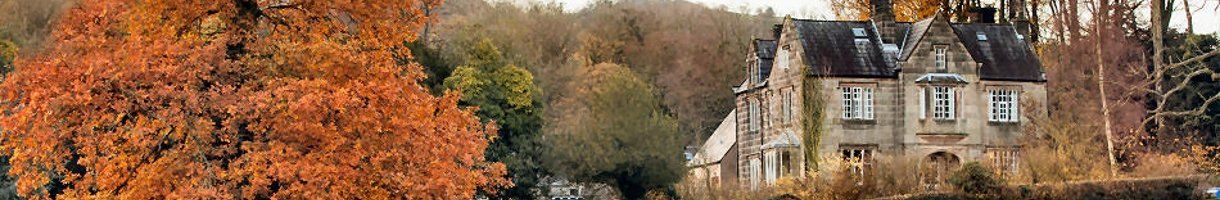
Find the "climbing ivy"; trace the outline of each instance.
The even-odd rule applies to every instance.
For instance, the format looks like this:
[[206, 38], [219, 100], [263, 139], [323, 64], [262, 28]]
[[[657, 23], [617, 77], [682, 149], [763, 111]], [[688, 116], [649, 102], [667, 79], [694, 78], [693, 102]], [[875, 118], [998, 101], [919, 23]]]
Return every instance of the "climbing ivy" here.
[[[822, 134], [825, 128], [823, 124], [825, 108], [825, 99], [821, 93], [822, 87], [819, 79], [815, 77], [802, 77], [801, 82], [802, 86], [801, 90], [802, 94], [802, 110], [804, 115], [801, 119], [801, 123], [803, 132], [802, 141], [804, 148], [804, 156], [807, 170], [817, 171], [818, 167], [818, 162], [819, 156], [818, 147]], [[802, 75], [808, 73], [802, 71]]]

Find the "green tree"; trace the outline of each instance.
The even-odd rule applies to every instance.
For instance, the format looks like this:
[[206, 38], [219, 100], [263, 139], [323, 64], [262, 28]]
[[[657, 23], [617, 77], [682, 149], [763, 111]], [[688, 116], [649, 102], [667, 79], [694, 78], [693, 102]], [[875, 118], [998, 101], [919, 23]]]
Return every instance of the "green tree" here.
[[407, 58], [397, 58], [398, 62], [404, 65], [413, 62], [423, 66], [423, 71], [426, 76], [421, 82], [423, 86], [428, 87], [433, 94], [438, 95], [442, 94], [445, 90], [443, 83], [446, 78], [450, 76], [455, 66], [450, 59], [446, 58], [444, 53], [438, 49], [430, 47], [423, 41], [416, 41], [404, 42], [404, 46], [409, 49], [412, 53], [411, 57]]
[[568, 111], [570, 115], [553, 122], [548, 138], [551, 147], [549, 163], [560, 173], [575, 181], [604, 183], [616, 187], [625, 199], [641, 199], [649, 192], [667, 188], [681, 179], [684, 172], [681, 143], [682, 136], [678, 130], [677, 120], [663, 110], [662, 102], [650, 85], [629, 69], [615, 64], [600, 64], [585, 68], [586, 72], [564, 91], [569, 96], [553, 106]]
[[549, 174], [540, 164], [541, 145], [539, 141], [542, 125], [542, 104], [540, 100], [540, 89], [534, 83], [534, 79], [529, 71], [505, 61], [502, 54], [489, 39], [483, 39], [476, 42], [468, 50], [465, 63], [453, 69], [450, 76], [444, 79], [445, 88], [461, 91], [463, 95], [459, 103], [465, 106], [479, 107], [475, 114], [485, 122], [492, 121], [500, 126], [499, 137], [485, 150], [488, 160], [504, 163], [515, 186], [490, 195], [497, 198], [514, 199], [534, 199], [539, 186], [539, 179]]
[[9, 41], [5, 40], [0, 40], [0, 77], [6, 74], [12, 70], [12, 63], [16, 56], [17, 52], [17, 46], [13, 43]]

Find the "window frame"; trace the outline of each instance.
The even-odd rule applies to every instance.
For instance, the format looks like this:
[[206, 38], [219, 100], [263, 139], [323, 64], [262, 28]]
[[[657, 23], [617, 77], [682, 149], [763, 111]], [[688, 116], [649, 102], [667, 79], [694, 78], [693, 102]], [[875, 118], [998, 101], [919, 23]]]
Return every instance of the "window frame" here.
[[782, 69], [787, 69], [789, 68], [789, 64], [790, 54], [789, 46], [785, 45], [785, 46], [781, 47], [776, 53], [774, 60], [781, 70]]
[[875, 112], [875, 86], [870, 84], [852, 84], [840, 86], [841, 110], [842, 113], [840, 118], [844, 120], [849, 120], [870, 121], [876, 119]]
[[758, 189], [761, 177], [761, 172], [762, 164], [760, 159], [756, 156], [749, 159], [749, 165], [747, 171], [749, 178], [748, 182], [751, 189]]
[[840, 145], [839, 152], [840, 157], [848, 167], [848, 172], [858, 175], [860, 177], [866, 176], [874, 163], [876, 153], [876, 147], [869, 145]]
[[777, 161], [778, 156], [776, 151], [769, 151], [765, 152], [763, 157], [765, 170], [764, 175], [764, 179], [765, 183], [769, 184], [773, 184], [778, 177], [779, 177], [778, 172], [778, 159]]
[[942, 121], [950, 121], [956, 119], [956, 92], [954, 86], [940, 85], [933, 85], [932, 90], [932, 119]]
[[934, 56], [936, 69], [941, 70], [946, 70], [948, 67], [948, 51], [947, 45], [934, 45]]
[[757, 134], [761, 131], [762, 127], [761, 123], [761, 104], [759, 100], [753, 99], [748, 99], [748, 124], [747, 131], [752, 134]]
[[987, 91], [988, 107], [988, 122], [999, 123], [1019, 123], [1021, 118], [1020, 111], [1020, 97], [1021, 91], [1017, 89], [1007, 88], [992, 88]]
[[784, 123], [788, 123], [792, 121], [794, 117], [793, 116], [793, 104], [794, 106], [793, 94], [794, 92], [792, 88], [781, 90], [782, 108], [782, 112]]
[[991, 162], [992, 168], [996, 170], [996, 172], [1003, 176], [1019, 174], [1020, 159], [1021, 157], [1021, 151], [1019, 147], [992, 147], [985, 150], [988, 157], [988, 161]]

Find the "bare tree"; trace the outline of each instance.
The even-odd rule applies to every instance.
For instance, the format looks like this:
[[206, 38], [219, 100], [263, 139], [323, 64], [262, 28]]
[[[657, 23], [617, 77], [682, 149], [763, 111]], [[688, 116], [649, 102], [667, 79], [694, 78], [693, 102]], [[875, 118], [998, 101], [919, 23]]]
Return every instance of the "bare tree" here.
[[1220, 54], [1220, 48], [1213, 49], [1205, 53], [1184, 59], [1175, 63], [1171, 63], [1164, 59], [1165, 46], [1163, 41], [1165, 30], [1170, 21], [1169, 16], [1172, 12], [1172, 4], [1166, 5], [1173, 0], [1151, 0], [1150, 4], [1153, 51], [1153, 70], [1148, 78], [1153, 85], [1152, 89], [1146, 91], [1155, 99], [1155, 106], [1153, 110], [1149, 111], [1148, 116], [1142, 123], [1145, 127], [1155, 125], [1154, 133], [1164, 131], [1166, 118], [1197, 115], [1204, 114], [1210, 104], [1220, 101], [1220, 92], [1207, 98], [1200, 104], [1193, 108], [1180, 110], [1167, 110], [1167, 102], [1172, 99], [1170, 97], [1184, 91], [1196, 77], [1220, 77], [1220, 73], [1206, 67], [1191, 69], [1175, 76], [1182, 79], [1172, 81], [1166, 80], [1170, 71], [1182, 69], [1190, 65]]
[[[1112, 127], [1109, 107], [1107, 99], [1105, 84], [1105, 76], [1106, 72], [1103, 54], [1103, 38], [1100, 34], [1104, 34], [1102, 26], [1108, 23], [1103, 22], [1105, 18], [1096, 18], [1094, 21], [1094, 34], [1098, 34], [1096, 42], [1096, 61], [1098, 73], [1099, 98], [1103, 115], [1104, 129], [1107, 151], [1110, 164], [1110, 175], [1113, 177], [1117, 175], [1117, 161], [1114, 150]], [[1095, 16], [1107, 16], [1110, 6], [1107, 0], [1098, 0]]]

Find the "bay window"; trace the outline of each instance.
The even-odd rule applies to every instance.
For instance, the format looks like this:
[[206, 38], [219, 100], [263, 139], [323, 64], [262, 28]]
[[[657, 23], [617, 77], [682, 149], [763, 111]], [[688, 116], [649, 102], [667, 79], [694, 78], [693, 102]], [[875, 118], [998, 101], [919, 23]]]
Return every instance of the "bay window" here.
[[955, 95], [954, 88], [946, 86], [935, 86], [932, 93], [933, 99], [933, 119], [942, 120], [951, 120], [955, 119]]

